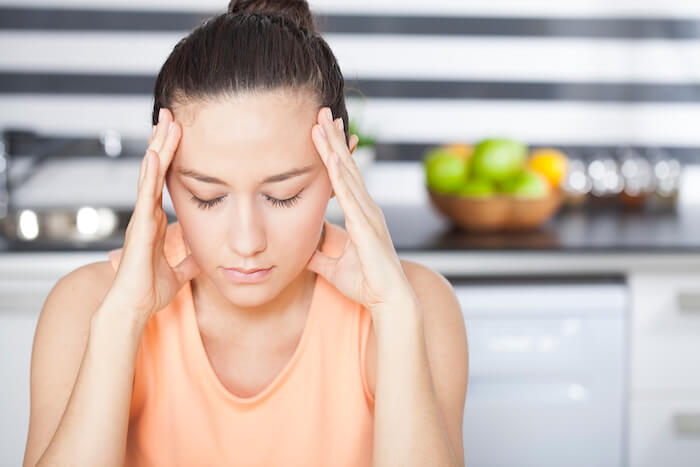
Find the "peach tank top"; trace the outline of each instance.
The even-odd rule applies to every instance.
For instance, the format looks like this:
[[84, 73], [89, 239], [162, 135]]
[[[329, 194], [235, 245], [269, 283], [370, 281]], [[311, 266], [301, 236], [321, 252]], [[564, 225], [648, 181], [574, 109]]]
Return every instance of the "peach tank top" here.
[[[293, 356], [283, 369], [261, 392], [251, 397], [239, 397], [228, 391], [214, 372], [200, 336], [189, 281], [185, 284], [169, 305], [152, 316], [146, 324], [137, 353], [129, 420], [125, 466], [370, 466], [372, 461], [374, 399], [366, 382], [365, 353], [371, 317], [367, 308], [346, 298], [319, 274], [316, 280], [304, 330]], [[164, 249], [168, 262], [175, 266], [187, 253], [179, 222], [168, 225]], [[326, 232], [321, 251], [337, 258], [344, 249], [347, 233], [343, 228], [324, 220]], [[116, 271], [122, 248], [107, 252], [111, 263]]]

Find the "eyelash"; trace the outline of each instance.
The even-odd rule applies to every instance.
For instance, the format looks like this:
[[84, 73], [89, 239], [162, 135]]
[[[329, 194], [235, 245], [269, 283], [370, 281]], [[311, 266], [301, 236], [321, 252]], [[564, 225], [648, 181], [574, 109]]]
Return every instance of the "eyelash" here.
[[[280, 200], [271, 197], [267, 195], [264, 195], [266, 199], [272, 203], [276, 207], [291, 207], [295, 205], [301, 197], [301, 191], [298, 194], [288, 199]], [[215, 206], [221, 202], [222, 202], [225, 196], [220, 197], [209, 200], [202, 200], [193, 195], [191, 199], [196, 203], [200, 209], [208, 209]]]

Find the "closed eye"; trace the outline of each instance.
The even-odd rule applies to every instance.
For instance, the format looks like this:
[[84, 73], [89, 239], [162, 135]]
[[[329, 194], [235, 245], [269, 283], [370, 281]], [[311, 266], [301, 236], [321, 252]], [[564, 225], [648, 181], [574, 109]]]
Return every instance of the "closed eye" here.
[[[271, 202], [275, 207], [291, 207], [295, 205], [301, 197], [302, 190], [294, 196], [290, 198], [284, 199], [277, 199], [264, 194], [264, 196], [267, 200]], [[208, 200], [203, 200], [193, 195], [192, 196], [191, 200], [197, 204], [200, 209], [208, 209], [213, 207], [217, 205], [223, 201], [226, 195], [216, 198]]]

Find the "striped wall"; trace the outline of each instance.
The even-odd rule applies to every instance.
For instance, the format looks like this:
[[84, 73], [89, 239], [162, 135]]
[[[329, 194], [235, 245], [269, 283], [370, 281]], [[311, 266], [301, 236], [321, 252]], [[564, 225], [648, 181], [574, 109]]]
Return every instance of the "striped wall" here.
[[[472, 141], [489, 136], [510, 136], [534, 145], [555, 145], [584, 156], [600, 148], [611, 150], [627, 144], [642, 150], [659, 147], [682, 158], [695, 160], [700, 153], [700, 2], [675, 0], [570, 0], [558, 2], [547, 0], [435, 0], [430, 2], [375, 0], [311, 0], [312, 9], [318, 14], [322, 30], [338, 58], [346, 78], [351, 116], [379, 140], [378, 157], [383, 160], [418, 160], [426, 146], [451, 141]], [[0, 1], [0, 127], [27, 127], [45, 133], [67, 136], [93, 136], [106, 129], [116, 130], [142, 146], [150, 129], [151, 92], [157, 71], [176, 41], [207, 16], [223, 10], [227, 1], [143, 0], [106, 1], [88, 0], [26, 0], [19, 2]]]

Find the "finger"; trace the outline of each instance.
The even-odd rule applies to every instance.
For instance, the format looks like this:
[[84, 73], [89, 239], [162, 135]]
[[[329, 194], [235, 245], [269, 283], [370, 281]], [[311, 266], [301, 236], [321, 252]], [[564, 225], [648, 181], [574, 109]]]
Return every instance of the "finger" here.
[[148, 157], [148, 151], [147, 149], [146, 153], [142, 159], [140, 165], [139, 173], [139, 177], [137, 187], [137, 196], [139, 192], [140, 192], [144, 177], [146, 168], [146, 164]]
[[169, 124], [172, 120], [172, 116], [168, 109], [162, 107], [159, 112], [159, 118], [155, 134], [148, 148], [158, 152], [161, 148], [167, 136], [167, 131]]
[[[321, 125], [315, 125], [312, 135], [315, 143], [317, 144], [317, 147], [323, 158], [327, 166], [330, 153], [336, 152], [329, 142], [327, 135], [326, 129]], [[359, 175], [352, 174], [353, 184], [354, 189], [358, 189], [362, 182]], [[326, 136], [322, 135], [321, 128], [323, 128], [323, 132], [326, 132]]]
[[321, 275], [324, 278], [330, 282], [332, 280], [331, 275], [339, 259], [337, 258], [330, 257], [318, 250], [316, 250], [307, 263], [306, 268]]
[[156, 195], [162, 195], [162, 192], [165, 175], [173, 159], [175, 152], [180, 140], [181, 132], [181, 128], [178, 123], [173, 121], [168, 131], [167, 137], [161, 150], [159, 151], [160, 167], [156, 184], [156, 188], [159, 190]]
[[148, 148], [146, 156], [147, 161], [143, 179], [136, 202], [134, 213], [139, 222], [146, 221], [153, 217], [154, 205], [154, 197], [156, 181], [156, 176], [159, 163], [158, 154]]
[[177, 279], [178, 289], [185, 283], [193, 278], [199, 274], [200, 270], [198, 265], [195, 261], [191, 254], [190, 254], [177, 265], [173, 269], [175, 275]]
[[[341, 176], [347, 179], [347, 183], [351, 186], [351, 190], [356, 196], [368, 218], [378, 218], [372, 221], [373, 228], [380, 228], [379, 218], [383, 216], [380, 209], [373, 200], [366, 187], [358, 170], [354, 172], [347, 168], [347, 164], [343, 164], [341, 160], [340, 165], [340, 172]], [[324, 162], [328, 166], [330, 162], [326, 162], [329, 158], [331, 153], [336, 152], [331, 148], [327, 138], [322, 135], [320, 130], [320, 126], [315, 126], [312, 132], [314, 141], [316, 143], [318, 150], [324, 154]]]
[[354, 176], [359, 180], [361, 176], [357, 167], [354, 161], [350, 156], [349, 150], [345, 138], [345, 134], [343, 130], [343, 121], [341, 117], [333, 121], [331, 110], [327, 107], [320, 110], [320, 119], [319, 123], [323, 126], [326, 136], [331, 148], [342, 156], [342, 162], [348, 165]]
[[353, 193], [347, 180], [348, 176], [343, 174], [338, 155], [333, 151], [328, 158], [328, 168], [330, 178], [339, 203], [344, 215], [349, 228], [353, 226], [359, 227], [370, 223], [369, 219], [358, 200]]

